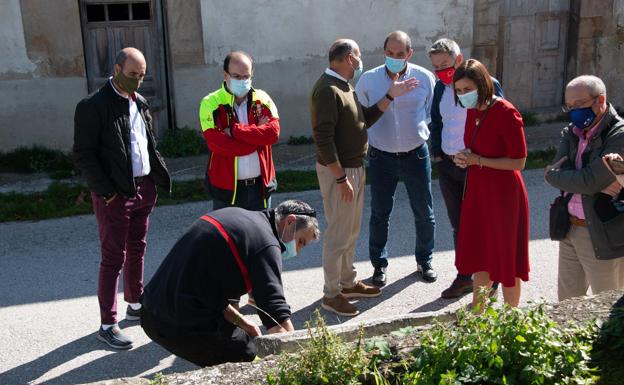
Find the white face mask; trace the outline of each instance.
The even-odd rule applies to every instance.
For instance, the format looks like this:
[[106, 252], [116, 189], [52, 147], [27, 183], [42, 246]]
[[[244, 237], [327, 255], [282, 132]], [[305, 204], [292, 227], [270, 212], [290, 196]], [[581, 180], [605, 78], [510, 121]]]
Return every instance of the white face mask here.
[[282, 243], [283, 241], [286, 247], [286, 250], [282, 252], [282, 259], [285, 260], [293, 258], [297, 255], [296, 241], [295, 237], [296, 233], [296, 222], [295, 220], [295, 225], [292, 227], [294, 228], [292, 240], [288, 242], [284, 242], [283, 239], [283, 233], [282, 236]]

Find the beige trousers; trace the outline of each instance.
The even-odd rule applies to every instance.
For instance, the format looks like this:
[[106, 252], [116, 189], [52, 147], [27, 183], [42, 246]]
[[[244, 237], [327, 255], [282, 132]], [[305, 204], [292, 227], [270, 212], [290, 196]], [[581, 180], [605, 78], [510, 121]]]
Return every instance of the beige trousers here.
[[610, 260], [600, 260], [595, 257], [593, 246], [588, 229], [585, 227], [572, 225], [566, 238], [559, 243], [558, 292], [559, 301], [569, 298], [586, 295], [587, 289], [591, 286], [592, 293], [596, 294], [603, 291], [624, 288], [624, 257]]
[[360, 231], [364, 200], [365, 178], [365, 171], [364, 167], [354, 168], [346, 168], [345, 172], [354, 190], [354, 200], [349, 203], [344, 202], [341, 197], [335, 181], [335, 177], [327, 167], [316, 163], [316, 169], [323, 201], [324, 210], [327, 222], [327, 226], [323, 235], [323, 245], [324, 295], [328, 298], [332, 298], [338, 295], [344, 287], [353, 287], [356, 282], [357, 273], [354, 266], [356, 244]]

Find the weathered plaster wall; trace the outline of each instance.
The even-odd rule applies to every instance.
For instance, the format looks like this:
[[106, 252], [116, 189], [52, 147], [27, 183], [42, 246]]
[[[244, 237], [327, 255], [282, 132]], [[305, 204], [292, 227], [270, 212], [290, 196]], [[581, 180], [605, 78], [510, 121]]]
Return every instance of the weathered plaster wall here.
[[[256, 63], [254, 85], [268, 92], [277, 104], [282, 122], [282, 141], [294, 136], [311, 134], [308, 109], [308, 94], [312, 86], [327, 65], [327, 52], [331, 43], [338, 37], [350, 37], [357, 41], [362, 49], [365, 69], [369, 69], [383, 63], [382, 47], [385, 36], [391, 31], [399, 29], [409, 32], [415, 51], [412, 62], [431, 68], [425, 49], [439, 37], [447, 36], [456, 39], [467, 55], [471, 53], [473, 26], [473, 0], [449, 0], [434, 2], [419, 2], [407, 0], [379, 1], [346, 0], [338, 2], [330, 0], [267, 0], [250, 3], [246, 1], [191, 0], [182, 7], [169, 7], [169, 29], [178, 33], [170, 33], [170, 44], [174, 62], [173, 81], [175, 93], [175, 106], [178, 126], [198, 127], [198, 106], [202, 97], [218, 87], [223, 79], [222, 60], [230, 50], [241, 49], [253, 55]], [[203, 44], [200, 57], [197, 47], [198, 41]], [[198, 9], [201, 17], [198, 24], [197, 15]], [[177, 58], [176, 49], [181, 55]]]
[[624, 0], [581, 0], [572, 2], [579, 7], [578, 40], [571, 43], [576, 45], [577, 54], [573, 64], [576, 72], [569, 74], [569, 79], [575, 76], [583, 74], [594, 74], [602, 78], [605, 82], [609, 101], [620, 107], [624, 107]]
[[85, 77], [78, 3], [72, 0], [0, 0], [0, 53], [0, 136], [0, 151], [6, 151], [22, 146], [37, 144], [52, 148], [69, 149], [73, 142], [73, 116], [75, 105], [88, 91]]

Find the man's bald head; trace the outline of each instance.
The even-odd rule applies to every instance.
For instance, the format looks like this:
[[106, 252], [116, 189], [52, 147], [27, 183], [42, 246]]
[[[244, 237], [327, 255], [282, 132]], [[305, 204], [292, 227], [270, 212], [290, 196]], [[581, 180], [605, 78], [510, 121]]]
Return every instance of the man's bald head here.
[[116, 56], [115, 60], [115, 64], [119, 65], [123, 69], [125, 65], [129, 60], [137, 64], [141, 65], [146, 66], [146, 61], [144, 56], [142, 52], [136, 48], [130, 47], [126, 47], [119, 51]]
[[335, 41], [331, 46], [329, 52], [329, 63], [335, 62], [342, 61], [352, 53], [356, 56], [360, 57], [360, 52], [359, 47], [354, 40], [342, 38]]
[[250, 70], [253, 70], [253, 58], [247, 53], [243, 51], [232, 51], [225, 57], [223, 65], [223, 70], [229, 74], [231, 65], [237, 65], [235, 66], [241, 65], [245, 67], [249, 67]]

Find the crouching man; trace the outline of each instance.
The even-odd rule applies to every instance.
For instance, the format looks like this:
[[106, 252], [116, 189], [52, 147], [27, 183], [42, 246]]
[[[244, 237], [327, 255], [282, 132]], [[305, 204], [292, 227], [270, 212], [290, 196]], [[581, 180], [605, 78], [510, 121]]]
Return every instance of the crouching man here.
[[291, 200], [281, 203], [277, 208], [261, 211], [248, 211], [240, 208], [230, 207], [215, 211], [198, 219], [175, 244], [145, 289], [142, 299], [141, 325], [148, 336], [173, 354], [203, 367], [226, 362], [252, 361], [256, 355], [254, 339], [262, 333], [257, 325], [245, 317], [230, 302], [246, 293], [253, 293], [260, 317], [269, 334], [295, 330], [290, 320], [291, 310], [285, 299], [281, 278], [282, 260], [293, 257], [310, 242], [319, 238], [318, 223], [315, 210], [304, 201]]

